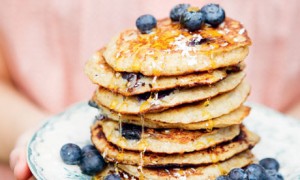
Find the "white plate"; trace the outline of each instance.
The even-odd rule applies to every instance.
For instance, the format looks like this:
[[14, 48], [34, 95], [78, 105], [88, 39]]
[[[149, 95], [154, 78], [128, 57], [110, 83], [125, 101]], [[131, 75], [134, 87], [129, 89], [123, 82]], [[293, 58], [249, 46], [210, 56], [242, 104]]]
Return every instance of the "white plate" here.
[[[66, 179], [90, 179], [90, 177], [82, 174], [77, 166], [67, 165], [62, 162], [59, 153], [62, 146], [67, 143], [74, 143], [82, 147], [87, 144], [90, 144], [90, 127], [94, 120], [98, 112], [95, 108], [92, 108], [85, 103], [81, 103], [76, 105], [75, 105], [62, 113], [49, 119], [33, 136], [28, 146], [28, 152], [27, 156], [29, 166], [34, 176], [38, 179], [46, 179], [51, 180], [57, 179], [61, 180]], [[260, 159], [267, 157], [275, 157], [280, 163], [281, 167], [280, 172], [284, 175], [285, 179], [300, 179], [300, 142], [299, 138], [300, 134], [300, 121], [283, 115], [275, 111], [258, 104], [248, 103], [252, 108], [251, 114], [245, 121], [246, 126], [251, 130], [257, 133], [261, 136], [262, 140], [253, 150], [254, 154]]]

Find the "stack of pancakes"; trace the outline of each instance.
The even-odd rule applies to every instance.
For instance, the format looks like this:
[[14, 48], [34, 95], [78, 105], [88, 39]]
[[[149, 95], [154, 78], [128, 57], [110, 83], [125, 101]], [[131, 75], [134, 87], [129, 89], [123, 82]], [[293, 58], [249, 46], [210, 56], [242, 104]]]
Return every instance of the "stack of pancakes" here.
[[243, 105], [250, 92], [250, 87], [245, 81], [244, 60], [248, 54], [248, 47], [252, 43], [241, 23], [227, 17], [224, 22], [215, 29], [207, 25], [201, 30], [191, 33], [176, 23], [172, 23], [170, 19], [159, 20], [157, 26], [150, 34], [142, 34], [136, 29], [130, 29], [122, 32], [117, 36], [104, 48], [98, 51], [87, 63], [85, 71], [94, 84], [100, 85], [93, 95], [92, 100], [102, 112], [92, 129], [92, 141], [108, 163], [115, 164], [114, 168], [101, 172], [100, 177], [109, 172], [119, 173], [122, 178], [149, 179], [214, 179], [219, 176], [228, 173], [232, 168], [244, 167], [253, 162], [254, 157], [249, 150], [259, 141], [259, 137], [242, 125], [242, 121], [250, 113], [250, 108]]

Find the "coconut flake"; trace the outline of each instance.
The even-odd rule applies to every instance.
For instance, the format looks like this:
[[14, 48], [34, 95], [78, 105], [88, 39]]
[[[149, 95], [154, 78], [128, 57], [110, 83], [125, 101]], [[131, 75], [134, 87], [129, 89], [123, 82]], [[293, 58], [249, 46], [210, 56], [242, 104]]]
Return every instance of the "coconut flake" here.
[[158, 93], [155, 93], [154, 98], [150, 98], [148, 99], [151, 105], [155, 105], [153, 106], [160, 105], [162, 103], [158, 98]]
[[124, 178], [127, 179], [129, 178], [127, 174], [123, 174]]
[[191, 51], [193, 47], [190, 47], [186, 44], [188, 44], [189, 39], [188, 39], [184, 36], [181, 34], [179, 36], [175, 38], [175, 41], [170, 43], [171, 45], [175, 46], [175, 51], [182, 51], [182, 56], [189, 56], [189, 51]]
[[171, 52], [171, 50], [170, 49], [167, 49], [163, 51], [166, 52], [168, 54], [172, 53]]
[[228, 28], [225, 28], [224, 30], [227, 35], [230, 31]]
[[154, 76], [154, 78], [152, 80], [152, 84], [156, 83], [157, 77], [158, 76]]
[[226, 42], [224, 43], [222, 43], [221, 46], [224, 47], [228, 45], [228, 43]]
[[238, 34], [242, 35], [243, 33], [244, 35], [245, 29], [243, 28], [239, 30]]
[[150, 51], [152, 50], [148, 51], [145, 53], [148, 55], [153, 55], [154, 53], [154, 51]]
[[121, 75], [118, 71], [116, 74], [115, 72], [115, 75], [118, 79]]
[[197, 64], [196, 56], [190, 56], [190, 58], [188, 62], [186, 63], [190, 66], [193, 66]]

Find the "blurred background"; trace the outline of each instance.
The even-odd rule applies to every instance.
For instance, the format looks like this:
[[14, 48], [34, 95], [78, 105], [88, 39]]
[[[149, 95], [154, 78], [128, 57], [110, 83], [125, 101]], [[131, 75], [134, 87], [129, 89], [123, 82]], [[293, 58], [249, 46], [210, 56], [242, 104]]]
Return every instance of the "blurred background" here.
[[[29, 0], [25, 1], [13, 0], [0, 0], [1, 4], [0, 11], [0, 138], [0, 156], [3, 163], [8, 163], [8, 155], [20, 135], [37, 124], [39, 119], [62, 111], [68, 106], [79, 101], [86, 101], [91, 97], [94, 87], [83, 73], [83, 66], [92, 53], [104, 46], [114, 35], [126, 28], [135, 27], [135, 21], [141, 14], [152, 14], [158, 19], [169, 16], [170, 8], [179, 3], [189, 3], [195, 6], [202, 6], [208, 3], [218, 3], [225, 9], [226, 15], [242, 22], [247, 30], [253, 42], [247, 60], [247, 77], [253, 87], [249, 101], [260, 103], [295, 117], [300, 117], [300, 59], [298, 54], [300, 45], [300, 35], [299, 31], [300, 21], [300, 1], [294, 0], [285, 1], [279, 0], [242, 0], [213, 1], [201, 0], [186, 1], [170, 0], [166, 1], [156, 0], [128, 0], [124, 1], [116, 0], [105, 1], [101, 0], [88, 0], [84, 1], [76, 0]], [[0, 176], [8, 178], [10, 173], [0, 169]], [[0, 165], [4, 169], [5, 165]]]

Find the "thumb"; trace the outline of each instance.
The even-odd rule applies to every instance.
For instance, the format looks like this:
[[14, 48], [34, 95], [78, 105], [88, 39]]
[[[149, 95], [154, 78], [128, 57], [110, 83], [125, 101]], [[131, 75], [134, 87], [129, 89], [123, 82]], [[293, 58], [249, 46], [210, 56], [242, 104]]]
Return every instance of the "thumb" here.
[[15, 178], [19, 180], [28, 180], [32, 175], [27, 163], [26, 154], [26, 149], [23, 147], [17, 147], [11, 154], [11, 166], [13, 170]]

